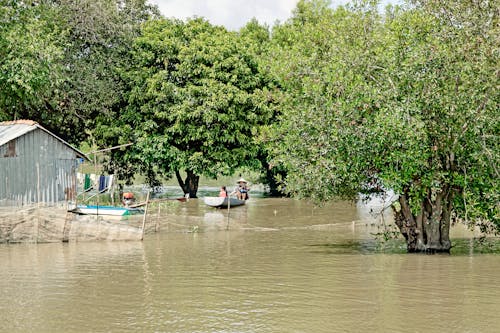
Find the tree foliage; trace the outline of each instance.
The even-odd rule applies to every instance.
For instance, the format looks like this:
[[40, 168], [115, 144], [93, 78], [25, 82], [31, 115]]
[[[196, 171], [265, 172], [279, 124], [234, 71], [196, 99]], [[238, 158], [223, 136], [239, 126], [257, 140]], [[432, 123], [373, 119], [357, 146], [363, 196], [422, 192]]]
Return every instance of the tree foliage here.
[[[61, 59], [63, 59], [66, 31], [58, 25], [58, 10], [46, 3], [39, 4], [35, 1], [10, 1], [1, 1], [0, 10], [0, 120], [8, 120], [12, 118], [30, 117], [38, 111], [50, 97], [52, 91], [59, 88], [63, 79], [63, 69], [61, 65]], [[43, 114], [40, 118], [48, 114]]]
[[[160, 175], [169, 177], [174, 172], [185, 192], [195, 197], [199, 174], [211, 177], [230, 174], [238, 167], [245, 166], [255, 167], [259, 162], [256, 158], [258, 150], [253, 138], [257, 133], [258, 126], [267, 122], [273, 114], [268, 106], [269, 82], [260, 70], [254, 54], [246, 45], [247, 40], [221, 27], [213, 26], [203, 19], [192, 19], [185, 22], [175, 20], [163, 19], [149, 22], [144, 26], [141, 36], [135, 40], [132, 52], [134, 64], [124, 75], [129, 84], [128, 105], [119, 115], [114, 127], [116, 131], [126, 131], [126, 136], [136, 141], [135, 150], [131, 150], [128, 159], [132, 154], [142, 162], [136, 166], [153, 181]], [[180, 178], [180, 170], [185, 170], [188, 174], [186, 181]]]
[[[394, 218], [411, 251], [449, 250], [449, 225], [457, 220], [500, 228], [499, 147], [500, 12], [498, 0], [412, 0], [401, 6], [389, 6], [382, 15], [378, 1], [360, 0], [334, 9], [328, 0], [300, 0], [289, 21], [270, 29], [253, 19], [237, 33], [212, 25], [202, 19], [179, 20], [158, 18], [157, 10], [144, 0], [3, 1], [0, 6], [0, 120], [32, 118], [74, 144], [86, 138], [103, 147], [133, 142], [132, 149], [112, 151], [107, 167], [124, 179], [132, 179], [137, 172], [143, 173], [151, 183], [175, 173], [185, 192], [195, 196], [200, 175], [211, 177], [230, 174], [238, 167], [265, 168], [267, 177], [280, 176], [284, 191], [292, 195], [322, 201], [340, 198], [354, 199], [360, 195], [391, 190], [397, 193]], [[182, 169], [188, 174], [186, 180], [179, 177]]]
[[79, 143], [91, 133], [98, 115], [110, 114], [114, 108], [119, 107], [125, 89], [118, 74], [118, 69], [129, 66], [128, 50], [133, 39], [138, 33], [140, 23], [155, 15], [157, 11], [142, 0], [119, 0], [111, 1], [103, 0], [57, 1], [53, 0], [35, 1], [9, 1], [2, 1], [0, 9], [0, 101], [0, 117], [4, 119], [15, 119], [24, 118], [36, 120], [65, 139], [73, 143]]
[[62, 89], [54, 93], [53, 99], [58, 102], [54, 105], [55, 113], [63, 116], [70, 136], [74, 137], [78, 140], [94, 135], [92, 130], [96, 125], [96, 119], [103, 119], [114, 116], [114, 112], [123, 106], [123, 97], [126, 92], [126, 86], [121, 79], [120, 72], [131, 65], [131, 60], [128, 53], [135, 37], [139, 35], [141, 24], [149, 19], [158, 15], [157, 10], [149, 5], [143, 0], [81, 0], [61, 2], [61, 19], [68, 32], [69, 36], [63, 63], [67, 71]]
[[392, 7], [383, 17], [376, 9], [376, 4], [364, 2], [332, 10], [324, 1], [300, 1], [292, 19], [273, 31], [276, 54], [271, 62], [287, 90], [283, 115], [272, 131], [269, 148], [275, 157], [274, 163], [285, 165], [288, 173], [285, 183], [289, 193], [321, 200], [329, 200], [335, 197], [354, 198], [358, 193], [392, 189], [399, 195], [396, 222], [408, 242], [408, 250], [447, 250], [452, 246], [447, 236], [452, 219], [499, 222], [498, 147], [498, 55], [498, 6], [488, 1], [471, 5], [467, 2], [423, 1], [406, 8]]

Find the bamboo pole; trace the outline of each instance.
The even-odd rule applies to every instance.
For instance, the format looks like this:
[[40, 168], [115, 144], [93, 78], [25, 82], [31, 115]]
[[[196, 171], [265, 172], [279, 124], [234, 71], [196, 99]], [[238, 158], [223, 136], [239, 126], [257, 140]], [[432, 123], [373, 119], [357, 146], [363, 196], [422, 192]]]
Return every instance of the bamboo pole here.
[[159, 230], [159, 225], [161, 210], [161, 203], [158, 203], [158, 209], [156, 222], [155, 227], [155, 232], [158, 232]]
[[134, 144], [135, 143], [127, 143], [129, 144], [124, 144], [107, 148], [95, 150], [88, 153], [97, 153], [110, 151], [112, 150], [121, 148], [130, 146]]
[[230, 196], [227, 196], [228, 203], [227, 212], [227, 223], [226, 230], [229, 230], [230, 213]]
[[[73, 218], [72, 212], [71, 214], [70, 211], [70, 199], [73, 199], [68, 195], [66, 203], [66, 214], [64, 222], [62, 240], [62, 242], [68, 242], [69, 240], [67, 227], [68, 223], [69, 220]], [[80, 168], [81, 167], [77, 164], [78, 165], [72, 169], [74, 170], [73, 174], [71, 187], [74, 194], [74, 201], [75, 209], [77, 208], [78, 203], [77, 199], [78, 187], [77, 172], [79, 172]]]
[[[97, 220], [99, 220], [99, 184], [100, 178], [98, 178], [97, 189], [97, 199], [96, 212]], [[97, 172], [97, 155], [98, 154], [94, 153], [94, 170], [96, 177], [98, 177]]]
[[110, 192], [111, 193], [110, 198], [111, 196], [111, 205], [114, 206], [115, 206], [115, 185], [114, 176], [109, 176], [110, 181], [112, 182], [111, 187], [108, 187], [108, 192]]
[[143, 240], [145, 232], [146, 217], [147, 215], [149, 203], [150, 191], [148, 191], [146, 199], [146, 203], [144, 215], [143, 214], [142, 228], [141, 241]]
[[37, 215], [36, 222], [34, 225], [35, 242], [38, 243], [39, 231], [40, 208], [40, 167], [39, 163], [36, 163], [37, 175]]

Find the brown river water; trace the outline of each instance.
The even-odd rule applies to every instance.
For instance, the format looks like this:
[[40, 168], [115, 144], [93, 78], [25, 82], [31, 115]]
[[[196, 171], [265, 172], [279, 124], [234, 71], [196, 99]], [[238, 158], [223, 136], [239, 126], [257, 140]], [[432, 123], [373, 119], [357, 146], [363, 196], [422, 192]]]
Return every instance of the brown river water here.
[[380, 245], [371, 234], [378, 230], [371, 223], [381, 223], [368, 213], [369, 208], [341, 202], [318, 208], [304, 202], [288, 199], [266, 199], [252, 198], [246, 206], [230, 210], [228, 229], [227, 211], [205, 207], [200, 200], [191, 200], [187, 203], [170, 203], [160, 214], [160, 233], [147, 235], [143, 242], [88, 242], [57, 244], [0, 245], [0, 332], [446, 332], [500, 332], [500, 256], [496, 254], [480, 254], [467, 247], [472, 235], [459, 226], [451, 233], [467, 250], [449, 255], [409, 255], [404, 253], [404, 246], [398, 241], [391, 251], [379, 251]]

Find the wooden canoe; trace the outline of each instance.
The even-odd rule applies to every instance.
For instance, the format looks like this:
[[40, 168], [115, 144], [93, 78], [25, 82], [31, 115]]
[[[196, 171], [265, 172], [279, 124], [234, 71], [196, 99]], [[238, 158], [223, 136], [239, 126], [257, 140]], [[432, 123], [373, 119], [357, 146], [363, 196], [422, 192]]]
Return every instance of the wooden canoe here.
[[204, 197], [204, 203], [209, 206], [211, 207], [222, 208], [227, 208], [228, 206], [228, 199], [229, 199], [230, 208], [233, 207], [244, 205], [246, 201], [244, 200], [240, 200], [236, 198], [232, 197], [228, 198], [221, 197]]

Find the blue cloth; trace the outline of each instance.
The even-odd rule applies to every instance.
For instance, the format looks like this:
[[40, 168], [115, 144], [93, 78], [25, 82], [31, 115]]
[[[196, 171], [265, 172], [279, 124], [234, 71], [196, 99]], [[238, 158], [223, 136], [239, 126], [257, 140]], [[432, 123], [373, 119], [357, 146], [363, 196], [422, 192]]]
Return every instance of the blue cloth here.
[[103, 175], [102, 174], [99, 178], [99, 192], [100, 192], [104, 191], [107, 187], [107, 186], [106, 182], [107, 183], [106, 179], [107, 177]]

